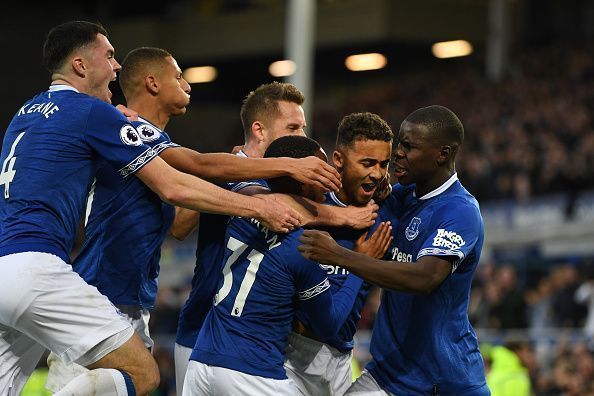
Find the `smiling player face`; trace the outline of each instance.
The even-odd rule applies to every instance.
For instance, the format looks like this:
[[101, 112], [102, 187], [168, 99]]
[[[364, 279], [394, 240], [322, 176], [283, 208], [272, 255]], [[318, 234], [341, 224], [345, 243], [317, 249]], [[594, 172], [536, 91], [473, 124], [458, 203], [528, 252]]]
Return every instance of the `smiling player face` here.
[[335, 165], [341, 176], [343, 186], [338, 195], [344, 203], [358, 206], [367, 204], [373, 196], [380, 182], [387, 173], [390, 160], [391, 150], [391, 142], [387, 142], [380, 140], [356, 139], [351, 146], [345, 147], [340, 147], [334, 153], [333, 157]]

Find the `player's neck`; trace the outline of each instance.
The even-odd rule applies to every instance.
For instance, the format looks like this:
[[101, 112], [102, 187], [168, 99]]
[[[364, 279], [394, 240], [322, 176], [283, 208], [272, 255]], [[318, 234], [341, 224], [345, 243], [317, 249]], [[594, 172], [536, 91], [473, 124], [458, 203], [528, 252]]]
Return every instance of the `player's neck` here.
[[264, 154], [256, 145], [252, 144], [252, 142], [248, 142], [243, 146], [242, 150], [248, 157], [255, 158], [262, 158]]
[[417, 197], [422, 197], [427, 194], [437, 189], [449, 180], [455, 172], [455, 169], [451, 169], [444, 172], [437, 173], [430, 179], [425, 182], [417, 182], [415, 188], [415, 193]]
[[343, 188], [341, 188], [336, 194], [335, 192], [336, 197], [340, 200], [340, 202], [346, 205], [351, 205], [352, 201], [348, 196]]
[[136, 101], [132, 100], [127, 103], [128, 107], [138, 112], [139, 116], [150, 122], [162, 130], [164, 130], [170, 119], [170, 115], [167, 113], [161, 110], [158, 106], [153, 103], [148, 103], [141, 101]]
[[70, 79], [63, 75], [56, 73], [52, 75], [52, 80], [51, 85], [66, 85], [70, 86], [74, 88], [79, 92], [84, 93], [88, 93], [84, 88], [84, 87], [79, 84], [76, 84], [75, 80]]

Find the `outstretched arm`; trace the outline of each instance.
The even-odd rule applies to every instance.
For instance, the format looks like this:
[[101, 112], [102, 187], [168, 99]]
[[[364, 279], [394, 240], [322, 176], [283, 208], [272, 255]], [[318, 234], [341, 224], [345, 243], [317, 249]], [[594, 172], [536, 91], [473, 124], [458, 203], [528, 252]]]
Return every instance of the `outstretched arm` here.
[[[198, 226], [200, 219], [200, 213], [190, 209], [176, 207], [176, 214], [172, 225], [169, 232], [172, 236], [179, 240], [183, 240]], [[250, 196], [258, 194], [268, 194], [270, 190], [260, 185], [253, 184], [245, 187], [236, 192], [240, 194]], [[306, 212], [303, 208], [298, 205], [294, 205], [288, 204], [288, 206], [293, 208], [301, 215], [302, 212]]]
[[180, 171], [191, 174], [213, 181], [240, 181], [271, 178], [285, 176], [289, 176], [305, 184], [316, 185], [330, 191], [338, 191], [341, 185], [339, 173], [330, 165], [318, 158], [313, 156], [305, 158], [247, 158], [225, 153], [200, 153], [187, 148], [180, 147], [163, 151], [160, 156], [169, 164]]
[[330, 226], [347, 227], [355, 229], [364, 229], [372, 226], [377, 216], [378, 205], [371, 200], [367, 206], [359, 207], [355, 206], [341, 207], [330, 205], [322, 204], [301, 196], [275, 193], [271, 193], [272, 196], [296, 210], [302, 217], [302, 226], [315, 226], [319, 225]]
[[416, 262], [406, 263], [394, 261], [387, 261], [375, 259], [363, 254], [346, 249], [338, 245], [328, 233], [312, 230], [306, 230], [300, 238], [301, 245], [297, 248], [305, 258], [327, 264], [338, 265], [356, 274], [366, 280], [383, 288], [410, 293], [429, 294], [443, 282], [451, 272], [452, 264], [447, 257], [423, 256]]
[[196, 177], [185, 174], [177, 171], [165, 163], [161, 158], [157, 157], [152, 160], [135, 174], [139, 178], [165, 201], [174, 205], [205, 212], [253, 218], [260, 220], [267, 227], [278, 232], [287, 232], [300, 225], [301, 216], [292, 209], [281, 203], [264, 195], [251, 197], [230, 192]]

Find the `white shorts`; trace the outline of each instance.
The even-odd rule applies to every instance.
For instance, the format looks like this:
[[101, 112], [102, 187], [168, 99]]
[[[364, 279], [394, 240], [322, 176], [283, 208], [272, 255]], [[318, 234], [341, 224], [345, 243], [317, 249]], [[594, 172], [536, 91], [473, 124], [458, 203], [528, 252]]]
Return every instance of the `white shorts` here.
[[[50, 391], [56, 392], [62, 389], [73, 379], [87, 371], [87, 368], [76, 363], [65, 364], [57, 355], [52, 352], [48, 355], [47, 364], [49, 368], [45, 386]], [[154, 346], [154, 342], [151, 338], [149, 332], [148, 324], [150, 317], [150, 311], [137, 306], [127, 305], [116, 305], [117, 309], [130, 324], [134, 330], [140, 337], [143, 341], [146, 347], [151, 351]]]
[[228, 396], [247, 395], [270, 396], [293, 396], [297, 394], [296, 388], [290, 379], [280, 380], [255, 376], [221, 367], [210, 366], [193, 360], [189, 362], [188, 370], [185, 377], [183, 388], [183, 396]]
[[293, 380], [298, 390], [298, 394], [303, 395], [319, 396], [330, 395], [342, 396], [351, 385], [352, 381], [352, 352], [344, 353], [326, 344], [293, 332], [289, 334], [284, 366], [288, 377]]
[[176, 383], [176, 390], [178, 395], [182, 395], [184, 381], [186, 373], [187, 372], [191, 354], [194, 349], [187, 347], [175, 343], [174, 350], [175, 369]]
[[361, 375], [352, 385], [345, 394], [345, 396], [391, 396], [394, 394], [387, 392], [381, 388], [371, 374], [366, 370], [364, 370]]
[[76, 362], [85, 366], [95, 362], [120, 346], [133, 336], [133, 330], [126, 320], [121, 317], [107, 298], [99, 293], [96, 288], [90, 286], [61, 259], [51, 254], [36, 252], [23, 252], [0, 257], [0, 395], [17, 395], [27, 378], [35, 367], [45, 349], [49, 349], [67, 363]]

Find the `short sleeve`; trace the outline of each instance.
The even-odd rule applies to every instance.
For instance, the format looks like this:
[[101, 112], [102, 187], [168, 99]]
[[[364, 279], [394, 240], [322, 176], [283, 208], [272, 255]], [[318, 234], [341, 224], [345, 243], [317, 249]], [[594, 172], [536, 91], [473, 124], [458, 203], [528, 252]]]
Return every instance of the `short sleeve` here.
[[226, 188], [230, 191], [234, 192], [238, 192], [247, 187], [261, 187], [267, 189], [265, 190], [269, 190], [269, 187], [266, 181], [262, 179], [257, 179], [257, 180], [237, 182], [231, 182], [227, 183], [227, 187]]
[[151, 124], [146, 122], [136, 121], [131, 123], [137, 131], [143, 143], [151, 147], [159, 154], [163, 151], [168, 148], [175, 147], [180, 147], [179, 145], [171, 141], [170, 137], [163, 131]]
[[433, 256], [456, 257], [452, 263], [452, 273], [457, 269], [459, 265], [472, 251], [483, 233], [482, 221], [478, 209], [470, 204], [462, 202], [452, 201], [452, 202], [437, 209], [434, 213], [431, 222], [431, 228], [434, 230], [424, 242], [417, 256], [416, 260], [423, 256]]
[[327, 277], [326, 271], [322, 269], [319, 263], [311, 260], [305, 259], [302, 255], [297, 252], [298, 236], [301, 232], [291, 235], [291, 244], [286, 247], [294, 253], [286, 256], [290, 258], [290, 262], [286, 263], [290, 266], [295, 281], [295, 285], [298, 295], [299, 300], [303, 301], [312, 299], [322, 294], [330, 289], [330, 283]]
[[96, 153], [112, 165], [122, 177], [126, 177], [136, 172], [158, 155], [157, 151], [143, 143], [138, 132], [119, 111], [112, 106], [97, 100], [92, 107], [87, 124], [85, 137], [87, 142]]

